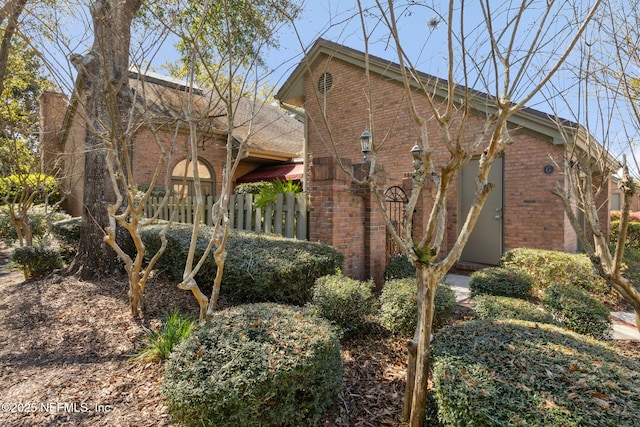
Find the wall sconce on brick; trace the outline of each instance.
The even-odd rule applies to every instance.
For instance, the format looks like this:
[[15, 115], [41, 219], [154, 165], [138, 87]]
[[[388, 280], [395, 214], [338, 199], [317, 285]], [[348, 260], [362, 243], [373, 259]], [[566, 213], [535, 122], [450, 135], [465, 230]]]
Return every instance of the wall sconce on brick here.
[[368, 162], [368, 155], [372, 150], [372, 135], [369, 130], [365, 127], [365, 129], [361, 135], [360, 137], [361, 149], [361, 150], [364, 155], [364, 162]]

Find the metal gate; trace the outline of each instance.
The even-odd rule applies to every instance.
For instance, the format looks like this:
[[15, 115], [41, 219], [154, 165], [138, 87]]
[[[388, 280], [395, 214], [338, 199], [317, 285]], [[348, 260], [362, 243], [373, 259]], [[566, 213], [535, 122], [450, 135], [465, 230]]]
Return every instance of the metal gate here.
[[[387, 213], [392, 224], [398, 234], [402, 235], [404, 228], [404, 216], [406, 205], [408, 201], [406, 194], [402, 188], [398, 186], [391, 186], [385, 192], [385, 201]], [[386, 255], [388, 260], [401, 252], [397, 244], [388, 231], [386, 232]]]

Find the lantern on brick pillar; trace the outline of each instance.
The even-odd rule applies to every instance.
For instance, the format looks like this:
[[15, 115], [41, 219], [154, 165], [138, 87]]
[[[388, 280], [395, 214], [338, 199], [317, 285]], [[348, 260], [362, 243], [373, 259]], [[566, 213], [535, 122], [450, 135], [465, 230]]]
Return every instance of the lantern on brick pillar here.
[[362, 152], [364, 156], [364, 162], [368, 162], [368, 155], [372, 150], [372, 135], [366, 127], [360, 137], [361, 149]]

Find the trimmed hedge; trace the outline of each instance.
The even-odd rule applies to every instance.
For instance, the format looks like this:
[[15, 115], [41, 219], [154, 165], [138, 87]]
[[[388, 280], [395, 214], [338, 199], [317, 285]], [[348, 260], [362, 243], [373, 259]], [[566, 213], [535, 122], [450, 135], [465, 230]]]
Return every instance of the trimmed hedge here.
[[[276, 302], [290, 304], [303, 305], [311, 300], [314, 283], [317, 278], [334, 273], [343, 263], [344, 256], [328, 245], [264, 234], [258, 234], [231, 230], [226, 247], [227, 255], [221, 287], [221, 294], [234, 304], [264, 302]], [[174, 224], [166, 235], [168, 242], [165, 252], [156, 265], [157, 269], [165, 273], [173, 280], [181, 281], [192, 232], [192, 226], [185, 224]], [[141, 236], [145, 245], [145, 256], [149, 257], [156, 253], [161, 243], [159, 233], [165, 226], [153, 225], [142, 230]], [[212, 288], [217, 267], [211, 253], [202, 268], [196, 276], [196, 280], [203, 289]], [[203, 254], [208, 242], [208, 237], [213, 230], [209, 227], [201, 227], [197, 244], [196, 260]]]
[[170, 415], [185, 426], [299, 426], [316, 425], [324, 410], [331, 406], [342, 385], [342, 364], [337, 334], [327, 321], [301, 308], [268, 303], [232, 307], [216, 313], [173, 350], [168, 361], [163, 389]]
[[517, 248], [507, 252], [502, 256], [501, 266], [505, 268], [514, 269], [527, 273], [532, 278], [534, 291], [539, 297], [546, 288], [553, 284], [564, 284], [577, 285], [593, 294], [601, 301], [608, 301], [617, 300], [617, 294], [612, 292], [604, 280], [594, 272], [592, 264], [588, 257], [583, 254], [572, 254], [556, 251], [522, 248]]
[[337, 326], [343, 337], [349, 338], [366, 334], [367, 328], [377, 307], [377, 299], [372, 292], [374, 285], [372, 281], [362, 282], [346, 277], [341, 274], [326, 276], [317, 279], [313, 291], [313, 296], [310, 307], [321, 316]]
[[[417, 287], [415, 279], [396, 279], [386, 283], [380, 296], [380, 304], [379, 317], [382, 325], [396, 335], [404, 337], [412, 337], [416, 328], [418, 315], [417, 298]], [[433, 323], [433, 328], [437, 329], [444, 325], [454, 312], [457, 304], [454, 290], [445, 285], [439, 285], [436, 289]]]
[[576, 286], [570, 285], [552, 285], [546, 289], [541, 302], [544, 308], [552, 313], [555, 318], [572, 331], [593, 337], [597, 339], [609, 338], [612, 325], [608, 308], [602, 303], [594, 298], [586, 291]]
[[42, 277], [49, 275], [55, 270], [63, 267], [63, 262], [59, 252], [54, 249], [35, 246], [16, 247], [11, 254], [11, 261], [19, 267], [23, 272], [26, 279]]
[[[627, 234], [625, 243], [625, 247], [629, 247], [640, 250], [640, 222], [629, 222], [627, 230]], [[618, 236], [618, 231], [620, 220], [610, 221], [610, 243], [616, 243]]]
[[434, 391], [440, 418], [446, 426], [544, 426], [548, 427], [637, 426], [640, 409], [640, 362], [623, 356], [608, 345], [554, 326], [513, 320], [491, 321], [478, 320], [444, 328], [434, 338], [432, 350]]
[[474, 272], [471, 276], [469, 285], [472, 296], [487, 295], [501, 296], [522, 299], [530, 299], [532, 295], [532, 279], [528, 274], [518, 270], [509, 269], [497, 267], [490, 267]]
[[551, 314], [539, 308], [535, 305], [525, 300], [501, 296], [485, 295], [474, 297], [474, 310], [478, 319], [512, 319], [551, 324], [555, 324], [556, 322]]
[[384, 278], [385, 282], [396, 279], [415, 278], [416, 276], [416, 268], [409, 260], [405, 255], [395, 255], [391, 260], [385, 267], [384, 272]]

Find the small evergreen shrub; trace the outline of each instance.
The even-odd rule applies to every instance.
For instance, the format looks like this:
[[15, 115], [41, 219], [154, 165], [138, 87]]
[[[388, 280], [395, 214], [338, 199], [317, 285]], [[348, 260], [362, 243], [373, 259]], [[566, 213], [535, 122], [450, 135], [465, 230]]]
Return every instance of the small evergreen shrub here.
[[377, 299], [372, 293], [373, 281], [363, 282], [346, 277], [339, 273], [334, 275], [321, 277], [316, 280], [312, 300], [310, 304], [313, 310], [339, 328], [341, 335], [347, 338], [364, 335], [367, 327], [376, 309]]
[[595, 273], [591, 262], [585, 254], [572, 254], [556, 251], [520, 248], [507, 251], [502, 257], [501, 266], [510, 269], [516, 269], [528, 274], [532, 279], [535, 294], [539, 297], [547, 287], [553, 284], [568, 284], [577, 285], [593, 294], [600, 300], [604, 302], [617, 298], [603, 279]]
[[43, 277], [50, 274], [55, 270], [61, 268], [63, 265], [62, 259], [58, 251], [54, 249], [35, 246], [19, 247], [14, 249], [11, 255], [11, 261], [22, 270], [26, 279], [33, 278]]
[[575, 332], [593, 337], [597, 339], [608, 338], [611, 330], [611, 322], [609, 310], [605, 305], [594, 298], [586, 291], [576, 286], [570, 285], [552, 285], [546, 289], [541, 301], [546, 310], [550, 312], [555, 318], [569, 329]]
[[[396, 279], [386, 283], [380, 296], [380, 304], [379, 317], [382, 325], [396, 335], [404, 337], [409, 337], [413, 336], [417, 323], [418, 312], [417, 301], [417, 287], [415, 279]], [[437, 329], [444, 325], [454, 312], [457, 304], [454, 291], [446, 285], [439, 285], [436, 289], [433, 323], [433, 328]]]
[[499, 320], [495, 321], [477, 320], [443, 328], [434, 337], [432, 349], [434, 395], [438, 406], [439, 416], [446, 426], [543, 426], [547, 427], [632, 426], [638, 425], [640, 377], [640, 362], [623, 356], [606, 344], [550, 325], [512, 320]]
[[[631, 222], [631, 220], [628, 224], [626, 239], [625, 243], [625, 247], [630, 247], [635, 249], [640, 250], [640, 222]], [[617, 242], [619, 227], [619, 220], [610, 222], [610, 242], [613, 243]]]
[[396, 279], [412, 278], [416, 278], [416, 269], [414, 265], [410, 262], [406, 255], [395, 255], [391, 260], [386, 266], [384, 270], [384, 278], [385, 282]]
[[342, 364], [337, 334], [327, 321], [305, 309], [268, 303], [232, 307], [215, 313], [205, 324], [197, 327], [191, 335], [173, 351], [168, 361], [163, 389], [169, 412], [173, 419], [186, 426], [311, 426], [317, 423], [325, 409], [331, 406], [342, 385]]
[[[290, 304], [303, 305], [311, 300], [315, 279], [333, 273], [342, 266], [344, 256], [328, 245], [264, 234], [258, 234], [235, 230], [231, 230], [226, 247], [227, 255], [221, 287], [221, 294], [234, 304], [262, 302], [276, 302]], [[181, 281], [191, 237], [192, 226], [185, 224], [174, 224], [166, 234], [168, 242], [165, 252], [156, 265], [157, 269], [166, 273], [172, 280]], [[145, 256], [150, 257], [159, 249], [161, 242], [159, 234], [164, 226], [159, 224], [145, 227], [141, 234], [145, 247]], [[217, 267], [212, 252], [195, 278], [203, 289], [210, 290], [214, 281]], [[211, 231], [211, 227], [201, 227], [197, 244], [196, 259], [200, 258], [206, 248]]]
[[82, 217], [75, 217], [56, 221], [53, 223], [52, 232], [53, 236], [61, 242], [69, 246], [76, 248], [79, 246], [81, 229], [82, 221]]
[[[34, 240], [41, 240], [47, 231], [47, 216], [44, 205], [33, 205], [28, 211], [28, 217], [30, 222]], [[7, 206], [0, 206], [0, 236], [8, 245], [12, 245], [18, 238], [15, 228], [10, 219], [9, 211]], [[69, 215], [61, 211], [51, 212], [51, 208], [49, 205], [48, 209], [52, 222], [68, 219]]]
[[190, 316], [182, 315], [177, 308], [164, 315], [162, 327], [158, 329], [143, 328], [145, 335], [143, 341], [143, 346], [133, 360], [142, 362], [161, 361], [167, 360], [174, 347], [176, 346], [190, 335], [196, 321]]
[[471, 276], [469, 285], [472, 296], [485, 295], [489, 295], [509, 297], [523, 299], [527, 299], [531, 298], [532, 282], [531, 278], [526, 273], [516, 270], [497, 267], [490, 267], [474, 272]]
[[525, 300], [507, 297], [488, 295], [482, 295], [474, 298], [474, 310], [478, 319], [512, 319], [551, 324], [555, 324], [555, 320], [551, 314], [539, 308], [535, 305]]
[[263, 187], [264, 187], [270, 184], [265, 181], [261, 181], [257, 182], [243, 183], [237, 185], [234, 189], [234, 194], [258, 194]]

